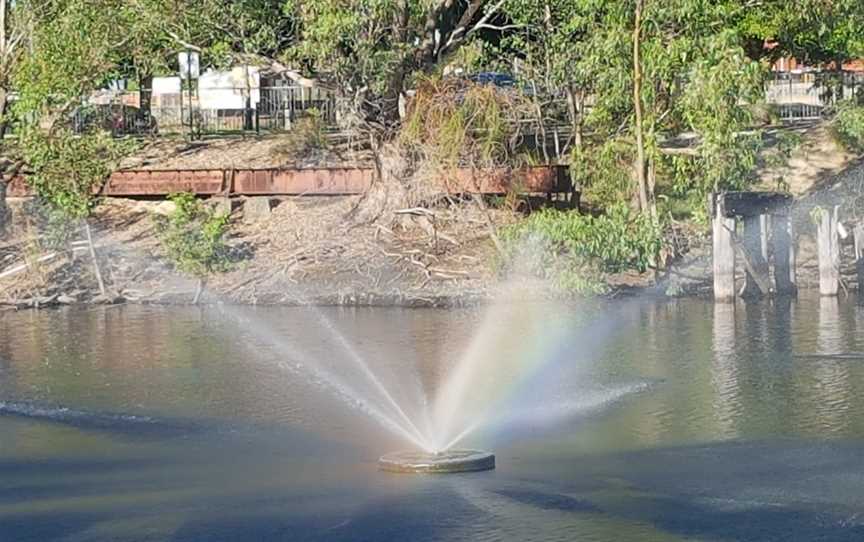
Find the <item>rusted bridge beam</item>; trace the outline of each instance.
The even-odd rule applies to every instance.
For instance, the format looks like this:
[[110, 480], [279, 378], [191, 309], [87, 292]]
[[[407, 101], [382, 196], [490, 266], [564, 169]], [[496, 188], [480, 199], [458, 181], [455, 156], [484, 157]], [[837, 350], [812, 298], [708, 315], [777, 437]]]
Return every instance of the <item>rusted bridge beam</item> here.
[[[374, 170], [370, 168], [316, 168], [286, 169], [273, 168], [267, 169], [140, 170], [123, 170], [113, 173], [102, 190], [101, 195], [117, 197], [162, 196], [178, 192], [190, 192], [200, 195], [353, 195], [365, 193], [373, 182]], [[566, 166], [538, 166], [518, 169], [499, 168], [478, 170], [461, 168], [445, 175], [440, 179], [442, 190], [451, 193], [469, 193], [502, 194], [512, 191], [523, 193], [567, 193], [573, 191]], [[9, 183], [9, 197], [20, 197], [32, 195], [24, 177], [18, 176]]]

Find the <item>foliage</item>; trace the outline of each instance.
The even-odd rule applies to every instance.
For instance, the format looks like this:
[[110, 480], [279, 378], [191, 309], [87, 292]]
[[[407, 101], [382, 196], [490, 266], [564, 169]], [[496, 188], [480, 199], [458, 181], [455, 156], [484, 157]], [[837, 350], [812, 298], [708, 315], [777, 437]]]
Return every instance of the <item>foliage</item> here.
[[629, 201], [633, 193], [632, 178], [633, 148], [631, 144], [623, 138], [612, 138], [589, 147], [575, 146], [571, 149], [570, 168], [572, 178], [580, 183], [582, 193], [588, 201], [601, 208], [605, 208], [616, 203]]
[[849, 149], [856, 152], [864, 152], [864, 104], [861, 104], [854, 100], [845, 100], [837, 103], [835, 115], [832, 121], [833, 132], [838, 141], [843, 145]]
[[775, 184], [775, 190], [782, 192], [789, 192], [790, 188], [785, 175], [791, 172], [791, 168], [789, 162], [793, 151], [800, 146], [803, 139], [797, 132], [791, 131], [779, 131], [776, 138], [776, 142], [773, 147], [769, 152], [763, 153], [765, 168], [773, 172], [773, 178], [767, 179]]
[[89, 215], [96, 203], [95, 194], [100, 185], [105, 181], [113, 170], [116, 162], [129, 148], [128, 143], [111, 139], [105, 132], [96, 132], [77, 136], [67, 129], [61, 128], [49, 133], [33, 128], [22, 133], [21, 144], [24, 158], [33, 172], [26, 179], [39, 197], [70, 218], [76, 219], [85, 218]]
[[[645, 0], [639, 37], [641, 86], [639, 101], [643, 110], [642, 136], [645, 141], [647, 157], [657, 175], [657, 185], [675, 186], [674, 192], [688, 200], [701, 202], [709, 190], [746, 186], [752, 179], [760, 140], [759, 134], [739, 135], [753, 124], [749, 105], [762, 100], [763, 66], [747, 57], [746, 40], [736, 24], [747, 10], [744, 2], [731, 1], [675, 0], [668, 2]], [[541, 81], [557, 93], [578, 91], [591, 97], [591, 107], [575, 110], [574, 128], [587, 134], [571, 151], [572, 172], [586, 189], [586, 196], [600, 206], [630, 199], [635, 187], [633, 183], [637, 128], [635, 122], [633, 44], [635, 1], [617, 0], [602, 3], [591, 0], [558, 0], [542, 3], [512, 1], [507, 3], [506, 13], [523, 28], [504, 38], [501, 55], [524, 55], [524, 76]], [[662, 149], [684, 132], [693, 132], [696, 149], [687, 156], [668, 157]]]
[[279, 148], [285, 152], [293, 159], [300, 159], [305, 158], [316, 152], [327, 148], [328, 142], [325, 123], [318, 109], [309, 109], [306, 115], [294, 122], [292, 128], [283, 138], [284, 142]]
[[167, 217], [157, 219], [157, 228], [160, 239], [169, 259], [182, 271], [202, 278], [212, 273], [225, 271], [231, 266], [225, 238], [229, 224], [229, 215], [216, 213], [205, 205], [192, 194], [187, 193], [170, 194], [169, 199], [176, 205], [176, 209]]
[[507, 260], [510, 265], [524, 263], [528, 265], [528, 271], [541, 278], [553, 280], [562, 289], [579, 293], [602, 293], [606, 288], [603, 278], [605, 274], [631, 270], [643, 272], [651, 266], [661, 246], [660, 228], [646, 215], [634, 214], [626, 204], [617, 204], [610, 207], [605, 215], [594, 216], [548, 209], [533, 214], [525, 221], [505, 229], [501, 235], [505, 243]]
[[[839, 60], [844, 61], [864, 54], [864, 35], [860, 32], [864, 23], [864, 5], [858, 0], [788, 0], [781, 2], [763, 2], [747, 10], [739, 20], [738, 29], [760, 46], [754, 53], [775, 58], [782, 56], [792, 56], [811, 66], [822, 66]], [[761, 46], [766, 40], [774, 43], [774, 47], [768, 50]]]
[[69, 248], [71, 242], [80, 239], [81, 229], [80, 221], [73, 219], [64, 211], [40, 198], [32, 198], [25, 207], [28, 218], [37, 227], [39, 234], [36, 243], [40, 253], [46, 249], [57, 250], [65, 250]]
[[479, 37], [492, 18], [501, 15], [502, 2], [487, 0], [472, 0], [457, 2], [450, 0], [360, 0], [349, 2], [342, 0], [284, 0], [284, 12], [294, 23], [295, 34], [281, 58], [314, 74], [326, 83], [351, 97], [358, 115], [373, 132], [380, 136], [389, 137], [397, 132], [400, 124], [399, 107], [400, 100], [419, 78], [443, 71], [444, 67], [464, 45]]
[[89, 93], [113, 78], [123, 75], [131, 63], [140, 67], [154, 63], [153, 57], [165, 57], [168, 49], [164, 35], [150, 24], [155, 20], [151, 10], [168, 0], [54, 0], [48, 1], [24, 0], [22, 9], [38, 14], [30, 32], [30, 50], [14, 74], [14, 83], [19, 95], [16, 106], [19, 116], [26, 121], [53, 113], [62, 115]]

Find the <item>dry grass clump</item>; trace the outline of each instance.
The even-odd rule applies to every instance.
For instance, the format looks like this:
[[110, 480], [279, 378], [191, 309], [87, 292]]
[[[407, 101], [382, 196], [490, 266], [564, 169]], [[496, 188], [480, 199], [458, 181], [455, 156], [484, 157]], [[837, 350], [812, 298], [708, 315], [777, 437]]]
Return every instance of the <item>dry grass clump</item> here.
[[498, 165], [513, 165], [523, 140], [518, 120], [530, 114], [531, 105], [527, 98], [520, 92], [458, 79], [430, 79], [421, 80], [410, 104], [400, 136], [399, 142], [417, 161], [432, 162], [442, 168], [453, 168], [461, 166], [491, 167]]

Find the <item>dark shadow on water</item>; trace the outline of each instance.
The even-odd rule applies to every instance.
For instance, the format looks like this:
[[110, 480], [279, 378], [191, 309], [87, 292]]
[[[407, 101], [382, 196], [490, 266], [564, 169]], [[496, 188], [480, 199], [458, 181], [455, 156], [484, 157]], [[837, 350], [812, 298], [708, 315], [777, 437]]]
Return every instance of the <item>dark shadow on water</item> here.
[[198, 433], [213, 428], [199, 420], [160, 417], [79, 410], [56, 405], [48, 405], [30, 402], [10, 402], [0, 401], [0, 417], [10, 417], [65, 426], [87, 431], [100, 431], [139, 438], [168, 438]]
[[[296, 514], [261, 513], [229, 514], [218, 517], [193, 520], [182, 526], [171, 538], [171, 542], [195, 542], [204, 540], [223, 542], [249, 540], [297, 542], [309, 542], [316, 541], [339, 542], [373, 541], [378, 542], [421, 542], [453, 539], [449, 535], [458, 532], [462, 527], [462, 523], [473, 519], [463, 513], [467, 505], [455, 495], [440, 495], [377, 499], [360, 508], [345, 514], [324, 508], [318, 513]], [[245, 503], [240, 509], [251, 510]]]
[[[563, 447], [557, 456], [523, 454], [519, 462], [506, 461], [510, 452], [502, 447], [500, 469], [489, 473], [452, 477], [397, 476], [380, 473], [346, 449], [333, 456], [340, 443], [316, 440], [313, 434], [274, 434], [267, 430], [235, 439], [224, 434], [200, 434], [163, 448], [134, 448], [143, 459], [112, 459], [110, 450], [98, 459], [0, 459], [0, 539], [24, 542], [66, 540], [275, 541], [340, 541], [525, 540], [526, 521], [562, 521], [561, 529], [537, 530], [532, 540], [541, 541], [545, 532], [569, 533], [566, 529], [601, 516], [600, 540], [657, 540], [658, 533], [703, 540], [743, 541], [864, 541], [864, 523], [859, 516], [864, 493], [860, 485], [864, 442], [787, 440], [723, 442], [581, 456]], [[149, 538], [134, 531], [111, 531], [117, 518], [147, 525], [169, 515], [176, 523]], [[643, 526], [644, 536], [634, 536], [634, 524]], [[55, 499], [71, 507], [49, 507]], [[503, 498], [514, 505], [496, 508]]]
[[10, 518], [0, 518], [0, 540], [12, 542], [48, 542], [74, 539], [75, 535], [86, 531], [99, 520], [99, 516], [95, 514], [54, 513], [49, 516], [22, 516]]
[[630, 518], [651, 522], [662, 530], [679, 535], [701, 539], [732, 541], [758, 541], [767, 542], [810, 541], [857, 542], [864, 540], [864, 525], [847, 524], [842, 517], [801, 508], [772, 506], [768, 505], [732, 511], [723, 511], [711, 506], [701, 506], [685, 498], [659, 497], [635, 500], [630, 503], [635, 511]]
[[499, 489], [492, 492], [520, 503], [530, 505], [542, 509], [581, 513], [599, 513], [603, 510], [596, 505], [585, 500], [578, 499], [565, 495], [554, 493], [548, 493], [525, 489]]

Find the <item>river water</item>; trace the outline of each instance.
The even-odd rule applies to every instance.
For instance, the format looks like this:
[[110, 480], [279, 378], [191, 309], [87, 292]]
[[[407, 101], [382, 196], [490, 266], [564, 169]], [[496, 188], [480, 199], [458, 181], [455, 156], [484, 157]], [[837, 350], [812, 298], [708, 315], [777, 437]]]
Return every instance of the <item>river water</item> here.
[[[324, 360], [338, 373], [346, 343], [373, 368], [398, 400], [410, 401], [417, 384], [431, 394], [479, 328], [484, 310], [379, 309], [209, 308], [131, 306], [0, 313], [0, 541], [157, 541], [246, 540], [325, 541], [816, 540], [864, 540], [864, 325], [864, 310], [854, 301], [803, 296], [793, 303], [718, 305], [694, 298], [670, 302], [628, 301], [570, 307], [573, 332], [533, 354], [542, 362], [495, 405], [503, 418], [471, 434], [464, 445], [496, 452], [498, 469], [483, 473], [431, 476], [385, 474], [376, 470], [377, 457], [407, 445], [331, 392], [297, 361]], [[530, 331], [517, 322], [499, 332], [511, 338]], [[321, 325], [323, 313], [333, 329]]]

